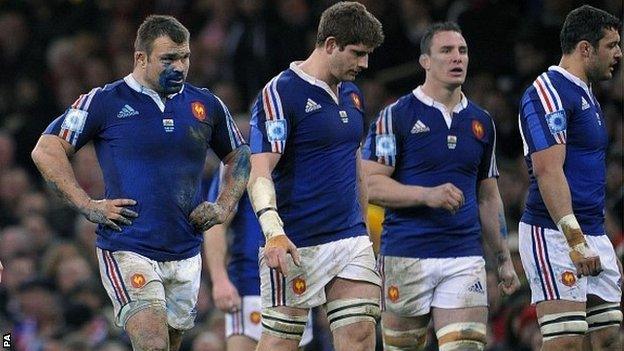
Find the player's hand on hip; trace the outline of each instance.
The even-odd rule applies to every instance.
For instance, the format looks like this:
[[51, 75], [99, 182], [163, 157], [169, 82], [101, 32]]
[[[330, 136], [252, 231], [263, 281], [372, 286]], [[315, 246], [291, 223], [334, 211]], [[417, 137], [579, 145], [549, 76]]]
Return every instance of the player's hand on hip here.
[[512, 294], [519, 289], [521, 285], [518, 277], [514, 269], [511, 259], [507, 259], [499, 265], [498, 270], [498, 275], [499, 281], [498, 287], [504, 294], [508, 295]]
[[84, 216], [90, 221], [94, 223], [102, 224], [117, 231], [122, 231], [120, 225], [126, 225], [128, 226], [132, 224], [132, 219], [138, 217], [138, 213], [127, 208], [124, 206], [132, 206], [137, 204], [136, 200], [128, 199], [103, 199], [101, 200], [89, 200], [88, 202], [81, 210]]
[[286, 277], [288, 274], [288, 263], [286, 255], [287, 253], [291, 255], [295, 265], [300, 266], [300, 256], [295, 245], [290, 241], [286, 235], [277, 235], [267, 239], [264, 249], [264, 257], [269, 267], [276, 269]]
[[212, 297], [216, 307], [220, 310], [224, 312], [232, 313], [240, 310], [241, 306], [241, 299], [237, 289], [231, 282], [229, 279], [226, 278], [221, 280], [213, 281]]
[[223, 223], [227, 218], [228, 213], [225, 208], [217, 203], [214, 203], [205, 201], [196, 207], [191, 213], [189, 218], [191, 223], [197, 231], [203, 232], [209, 229], [214, 225]]
[[597, 276], [602, 270], [600, 258], [596, 252], [586, 243], [588, 242], [584, 242], [573, 246], [570, 250], [569, 255], [572, 261], [576, 268], [577, 274], [578, 277], [585, 276]]
[[450, 183], [446, 183], [435, 187], [429, 188], [425, 196], [425, 203], [428, 207], [437, 208], [443, 208], [454, 214], [464, 203], [464, 196], [462, 191], [454, 185]]

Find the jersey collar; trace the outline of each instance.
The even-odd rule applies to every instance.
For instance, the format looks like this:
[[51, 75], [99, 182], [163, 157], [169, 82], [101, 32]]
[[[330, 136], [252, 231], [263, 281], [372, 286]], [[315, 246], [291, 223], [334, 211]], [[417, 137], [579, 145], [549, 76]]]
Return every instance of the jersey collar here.
[[548, 68], [549, 71], [554, 71], [559, 73], [565, 77], [565, 78], [574, 83], [583, 89], [590, 98], [594, 96], [593, 95], [591, 91], [591, 87], [589, 86], [582, 80], [565, 69], [559, 66], [555, 66], [553, 65]]
[[[340, 104], [338, 98], [332, 90], [327, 83], [312, 76], [304, 72], [299, 66], [303, 61], [295, 61], [290, 64], [289, 68], [297, 75], [302, 79], [311, 84], [319, 87], [326, 91], [332, 98], [336, 104]], [[342, 83], [341, 81], [338, 85], [338, 91], [340, 91], [340, 87]]]
[[[452, 117], [447, 111], [446, 106], [430, 97], [423, 92], [422, 86], [418, 86], [417, 88], [413, 90], [413, 93], [416, 98], [426, 105], [433, 107], [439, 110], [442, 114], [448, 127], [450, 128]], [[460, 101], [453, 109], [452, 113], [459, 113], [468, 106], [468, 101], [462, 91]]]
[[[165, 110], [165, 105], [160, 96], [157, 92], [151, 89], [140, 84], [134, 77], [131, 73], [124, 77], [125, 83], [131, 88], [136, 91], [147, 95], [152, 98], [162, 112]], [[168, 99], [172, 99], [175, 96], [182, 93], [185, 85], [183, 85], [181, 89], [178, 93], [171, 94], [167, 96]]]

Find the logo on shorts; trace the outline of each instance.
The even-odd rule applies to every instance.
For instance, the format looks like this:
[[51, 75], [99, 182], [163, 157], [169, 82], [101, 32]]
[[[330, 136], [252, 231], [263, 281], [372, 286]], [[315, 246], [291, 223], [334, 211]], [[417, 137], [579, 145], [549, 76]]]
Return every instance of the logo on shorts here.
[[398, 287], [394, 286], [390, 286], [388, 289], [387, 298], [392, 302], [396, 302], [399, 298], [399, 291]]
[[249, 318], [252, 323], [256, 325], [260, 323], [261, 321], [261, 313], [257, 311], [252, 311], [254, 312], [250, 313]]
[[293, 280], [292, 285], [293, 292], [298, 295], [299, 295], [303, 294], [306, 290], [306, 283], [304, 279], [299, 277], [298, 277]]
[[195, 118], [200, 121], [204, 121], [206, 118], [206, 113], [204, 104], [198, 101], [194, 101], [196, 102], [192, 102], [191, 107], [192, 112]]
[[576, 277], [574, 273], [570, 271], [564, 271], [561, 276], [561, 280], [563, 284], [569, 287], [575, 285], [576, 281]]
[[484, 137], [485, 133], [485, 131], [483, 125], [480, 121], [474, 120], [472, 122], [472, 131], [476, 138], [480, 140]]
[[142, 288], [146, 283], [146, 281], [143, 275], [138, 273], [136, 273], [132, 275], [131, 280], [131, 285], [135, 288]]

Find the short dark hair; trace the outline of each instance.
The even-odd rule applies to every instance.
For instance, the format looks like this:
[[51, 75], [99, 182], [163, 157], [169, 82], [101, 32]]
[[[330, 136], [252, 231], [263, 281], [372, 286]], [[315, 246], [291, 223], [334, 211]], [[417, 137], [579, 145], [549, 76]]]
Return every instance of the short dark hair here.
[[420, 46], [421, 54], [430, 54], [432, 39], [436, 33], [440, 32], [449, 31], [457, 32], [461, 34], [462, 32], [458, 24], [454, 22], [438, 22], [433, 24], [428, 27], [425, 33], [422, 37], [420, 42]]
[[161, 15], [149, 15], [143, 22], [138, 29], [135, 41], [135, 51], [145, 51], [149, 56], [151, 53], [153, 48], [153, 44], [156, 39], [163, 36], [169, 37], [175, 43], [180, 44], [188, 42], [190, 38], [190, 34], [187, 28], [183, 25], [175, 18], [171, 16]]
[[318, 28], [316, 43], [317, 46], [321, 46], [329, 36], [334, 36], [339, 47], [343, 48], [347, 45], [356, 44], [362, 44], [374, 48], [379, 47], [384, 40], [384, 36], [381, 23], [376, 17], [366, 10], [365, 6], [356, 2], [349, 2], [343, 1], [335, 4], [328, 8], [322, 13]]
[[567, 15], [560, 34], [560, 41], [563, 54], [569, 54], [573, 52], [577, 44], [581, 41], [586, 40], [596, 49], [598, 43], [605, 35], [604, 30], [611, 29], [619, 30], [620, 26], [620, 20], [616, 17], [600, 9], [588, 5], [584, 5], [573, 10]]

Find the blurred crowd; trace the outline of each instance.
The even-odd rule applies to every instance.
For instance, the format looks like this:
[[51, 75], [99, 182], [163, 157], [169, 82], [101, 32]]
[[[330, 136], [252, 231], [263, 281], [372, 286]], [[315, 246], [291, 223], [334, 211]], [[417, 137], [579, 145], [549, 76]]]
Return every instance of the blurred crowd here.
[[[130, 350], [128, 340], [121, 330], [112, 325], [112, 307], [100, 283], [94, 246], [95, 225], [80, 217], [52, 194], [35, 172], [29, 154], [43, 129], [82, 93], [122, 77], [132, 70], [134, 36], [139, 23], [150, 13], [175, 15], [191, 32], [191, 68], [188, 81], [209, 88], [225, 101], [243, 130], [248, 123], [249, 105], [265, 82], [287, 66], [290, 61], [305, 58], [313, 47], [319, 14], [333, 1], [323, 0], [0, 0], [0, 259], [6, 267], [0, 287], [0, 334], [11, 333], [14, 349], [22, 351], [92, 350], [107, 351]], [[558, 63], [560, 54], [558, 34], [565, 15], [581, 2], [569, 0], [361, 0], [382, 22], [387, 41], [370, 56], [369, 69], [357, 80], [365, 95], [369, 123], [383, 106], [425, 81], [418, 62], [420, 37], [431, 22], [446, 20], [458, 21], [469, 46], [469, 75], [463, 90], [468, 97], [492, 113], [498, 129], [497, 159], [500, 171], [499, 187], [506, 207], [510, 243], [520, 278], [525, 279], [517, 252], [517, 228], [528, 182], [517, 121], [518, 101], [524, 89], [550, 65]], [[622, 130], [624, 75], [620, 68], [612, 80], [593, 87], [606, 117], [610, 143], [607, 162], [607, 230], [621, 258], [624, 251], [623, 233]], [[509, 298], [499, 294], [495, 272], [490, 268], [488, 283], [490, 314], [488, 350], [539, 350], [541, 340], [526, 281], [521, 290]], [[213, 307], [210, 295], [211, 283], [205, 273], [200, 292], [196, 327], [186, 334], [182, 350], [213, 351], [224, 350], [224, 316]], [[87, 145], [72, 159], [79, 184], [95, 199], [103, 195], [102, 177], [92, 147]], [[331, 342], [326, 323], [320, 315], [315, 321], [315, 338], [307, 350], [331, 351]], [[624, 5], [621, 0], [585, 1], [621, 17]], [[216, 160], [210, 157], [206, 167], [206, 178], [215, 169]]]

